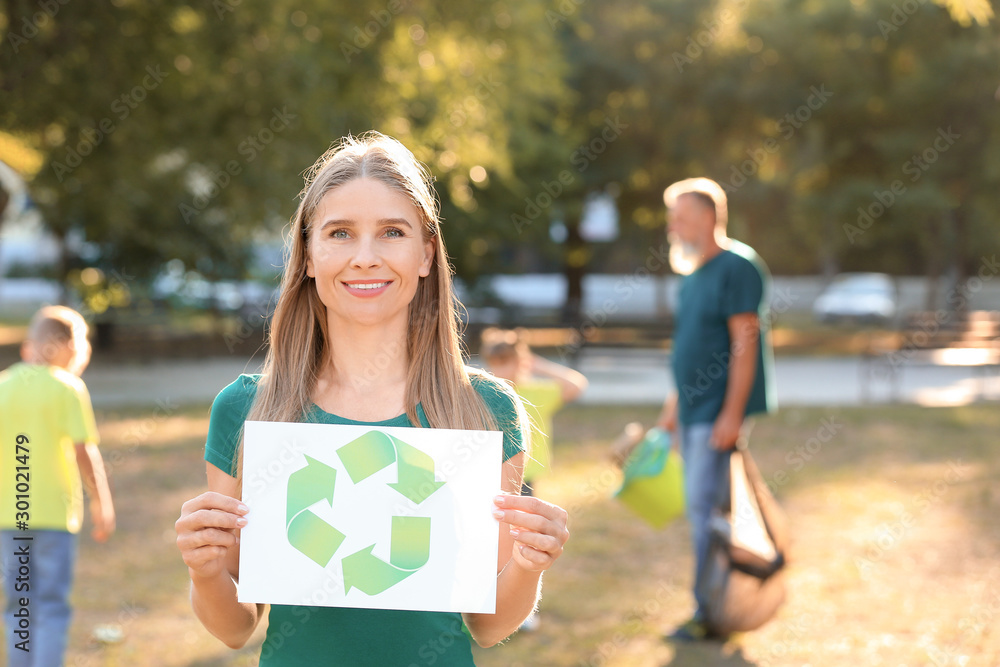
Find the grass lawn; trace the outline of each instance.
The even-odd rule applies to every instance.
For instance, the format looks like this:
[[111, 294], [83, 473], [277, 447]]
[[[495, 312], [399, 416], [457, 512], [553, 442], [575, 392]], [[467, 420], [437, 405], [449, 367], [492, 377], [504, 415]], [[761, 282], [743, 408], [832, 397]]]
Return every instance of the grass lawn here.
[[[654, 409], [570, 407], [556, 417], [555, 474], [538, 482], [538, 494], [571, 510], [571, 537], [566, 552], [546, 578], [539, 631], [515, 635], [505, 645], [475, 652], [480, 667], [756, 665], [830, 667], [848, 665], [1000, 665], [1000, 487], [993, 483], [1000, 472], [1000, 410], [993, 404], [956, 408], [786, 409], [757, 423], [751, 446], [763, 475], [774, 484], [793, 526], [794, 542], [788, 574], [789, 598], [777, 618], [760, 630], [728, 642], [676, 648], [660, 640], [662, 633], [690, 615], [691, 558], [686, 526], [682, 520], [659, 532], [649, 528], [611, 497], [620, 477], [604, 456], [609, 442], [627, 421], [652, 422]], [[67, 666], [229, 667], [255, 665], [262, 632], [243, 651], [231, 651], [209, 635], [193, 616], [187, 598], [187, 574], [175, 546], [173, 526], [183, 501], [204, 490], [203, 442], [207, 426], [207, 407], [175, 411], [103, 412], [98, 415], [119, 515], [119, 531], [109, 544], [97, 545], [86, 535], [81, 540], [74, 599], [76, 611]], [[120, 624], [126, 638], [119, 644], [99, 645], [90, 638], [95, 625]]]

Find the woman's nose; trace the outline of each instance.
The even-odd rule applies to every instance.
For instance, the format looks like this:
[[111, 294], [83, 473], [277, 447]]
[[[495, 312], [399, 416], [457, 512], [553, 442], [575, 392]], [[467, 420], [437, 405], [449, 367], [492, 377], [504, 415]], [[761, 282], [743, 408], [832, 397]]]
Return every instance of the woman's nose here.
[[368, 268], [379, 265], [381, 260], [376, 239], [368, 237], [360, 237], [355, 245], [355, 251], [352, 260], [352, 265], [361, 268]]

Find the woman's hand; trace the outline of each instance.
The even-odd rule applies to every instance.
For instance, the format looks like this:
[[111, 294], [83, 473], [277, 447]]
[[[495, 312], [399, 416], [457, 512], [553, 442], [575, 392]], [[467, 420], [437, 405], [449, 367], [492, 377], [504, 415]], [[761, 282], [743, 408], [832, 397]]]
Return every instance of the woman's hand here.
[[549, 568], [562, 553], [564, 545], [570, 536], [567, 527], [567, 513], [562, 508], [535, 497], [503, 494], [494, 498], [494, 515], [499, 521], [510, 525], [510, 534], [514, 541], [511, 559], [524, 570], [535, 572], [541, 572]]
[[212, 578], [227, 570], [227, 561], [231, 550], [238, 549], [238, 531], [248, 523], [245, 516], [250, 509], [237, 499], [220, 493], [209, 491], [183, 504], [180, 518], [174, 523], [177, 536], [176, 542], [192, 578]]

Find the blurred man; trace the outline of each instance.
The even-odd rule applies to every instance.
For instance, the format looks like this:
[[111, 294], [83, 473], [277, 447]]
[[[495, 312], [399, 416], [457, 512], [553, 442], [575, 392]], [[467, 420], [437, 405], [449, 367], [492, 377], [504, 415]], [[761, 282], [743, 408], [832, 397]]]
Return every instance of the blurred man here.
[[[663, 193], [667, 210], [671, 266], [683, 278], [676, 307], [672, 365], [677, 392], [666, 399], [657, 425], [679, 434], [684, 462], [686, 512], [691, 525], [696, 565], [695, 586], [702, 573], [708, 552], [710, 512], [728, 498], [730, 452], [748, 431], [747, 416], [774, 408], [771, 353], [766, 328], [766, 311], [770, 276], [764, 263], [750, 247], [726, 237], [727, 197], [716, 181], [698, 177], [673, 184]], [[706, 600], [700, 599], [695, 588], [696, 608], [693, 618], [673, 631], [667, 638], [686, 642], [714, 638], [705, 622]]]

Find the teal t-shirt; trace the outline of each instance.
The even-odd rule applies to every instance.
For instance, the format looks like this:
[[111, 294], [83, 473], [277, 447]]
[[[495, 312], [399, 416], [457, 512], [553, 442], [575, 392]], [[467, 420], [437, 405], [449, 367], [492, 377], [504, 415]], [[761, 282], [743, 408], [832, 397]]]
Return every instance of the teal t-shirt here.
[[[469, 636], [464, 632], [461, 613], [429, 612], [307, 606], [271, 605], [269, 623], [259, 662], [260, 667], [342, 666], [347, 667], [406, 667], [431, 664], [446, 667], [466, 667], [474, 665]], [[205, 453], [206, 461], [235, 476], [236, 454], [244, 423], [255, 396], [260, 375], [242, 375], [220, 392], [213, 403]], [[510, 389], [485, 377], [474, 375], [471, 383], [484, 400], [503, 432], [504, 461], [523, 451], [523, 437], [516, 395]], [[314, 405], [302, 420], [315, 423], [399, 427], [414, 426], [405, 415], [379, 422], [359, 422], [328, 413]], [[418, 416], [427, 425], [419, 405]]]
[[773, 360], [767, 332], [767, 309], [770, 278], [766, 265], [750, 246], [731, 240], [731, 245], [682, 280], [675, 314], [672, 365], [678, 393], [679, 422], [685, 425], [714, 422], [722, 408], [728, 378], [731, 342], [727, 321], [736, 314], [757, 313], [761, 325], [755, 380], [746, 406], [745, 415], [769, 411], [776, 407], [773, 392]]

